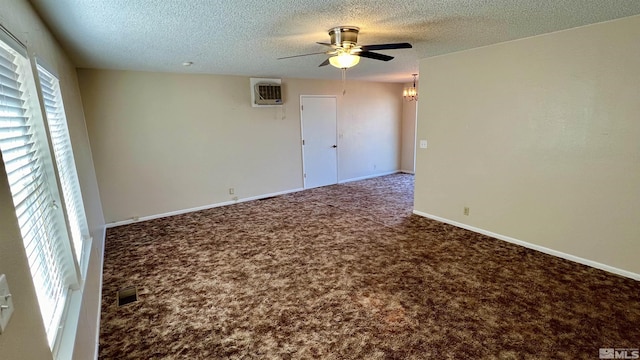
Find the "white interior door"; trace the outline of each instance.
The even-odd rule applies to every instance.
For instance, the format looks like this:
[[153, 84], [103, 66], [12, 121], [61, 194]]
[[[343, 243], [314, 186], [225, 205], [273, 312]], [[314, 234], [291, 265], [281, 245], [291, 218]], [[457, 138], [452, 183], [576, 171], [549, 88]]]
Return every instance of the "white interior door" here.
[[337, 183], [338, 176], [337, 171], [337, 103], [336, 97], [322, 96], [301, 96], [301, 111], [303, 155], [304, 188], [313, 188]]

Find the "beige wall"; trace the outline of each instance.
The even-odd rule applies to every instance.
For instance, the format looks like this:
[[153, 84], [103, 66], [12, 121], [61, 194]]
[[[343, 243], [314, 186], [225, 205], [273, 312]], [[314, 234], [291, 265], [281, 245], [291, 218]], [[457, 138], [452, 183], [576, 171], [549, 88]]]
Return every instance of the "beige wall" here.
[[[417, 101], [404, 101], [403, 106], [402, 125], [401, 129], [402, 133], [401, 138], [401, 171], [409, 173], [414, 173], [415, 171], [416, 131]], [[413, 85], [413, 83], [408, 83], [403, 85], [405, 87], [409, 87]]]
[[[240, 199], [299, 189], [303, 186], [302, 169], [300, 114], [300, 95], [336, 95], [338, 103], [339, 180], [344, 180], [399, 170], [400, 134], [402, 110], [402, 85], [348, 81], [346, 95], [342, 97], [342, 83], [338, 81], [283, 79], [285, 106], [275, 108], [251, 108], [249, 78], [236, 76], [174, 74], [80, 69], [78, 74], [107, 223], [162, 214], [231, 201], [235, 195]], [[233, 196], [227, 190], [232, 187], [236, 190]]]
[[[74, 358], [81, 359], [92, 359], [96, 350], [97, 319], [100, 302], [99, 294], [104, 222], [83, 113], [75, 68], [50, 34], [26, 0], [0, 0], [0, 23], [27, 46], [29, 53], [38, 57], [58, 74], [67, 117], [71, 139], [90, 229], [94, 240], [88, 278], [84, 291]], [[0, 359], [46, 359], [51, 357], [40, 315], [16, 218], [3, 164], [0, 161], [0, 273], [6, 274], [13, 297], [16, 310], [5, 332], [0, 335]]]
[[[429, 149], [418, 149], [415, 202], [416, 210], [634, 273], [640, 274], [640, 142], [640, 16], [614, 21], [422, 60], [420, 66], [421, 81], [418, 120], [418, 138], [429, 140]], [[470, 207], [470, 216], [463, 216], [464, 206]]]

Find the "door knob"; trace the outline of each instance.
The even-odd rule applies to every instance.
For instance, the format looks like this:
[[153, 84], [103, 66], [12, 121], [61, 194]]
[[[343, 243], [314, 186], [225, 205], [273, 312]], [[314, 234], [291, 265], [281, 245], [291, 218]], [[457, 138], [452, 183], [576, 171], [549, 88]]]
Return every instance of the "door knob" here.
[[337, 145], [333, 145], [332, 148], [337, 148]]

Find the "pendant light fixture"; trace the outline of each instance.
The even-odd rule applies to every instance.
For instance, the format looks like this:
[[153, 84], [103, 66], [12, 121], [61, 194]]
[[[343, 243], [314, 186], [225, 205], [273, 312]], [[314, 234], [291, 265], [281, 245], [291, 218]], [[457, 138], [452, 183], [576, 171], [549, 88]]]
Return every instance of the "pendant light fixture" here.
[[418, 95], [416, 85], [416, 78], [418, 74], [412, 74], [413, 78], [413, 85], [412, 87], [408, 87], [404, 89], [403, 94], [404, 98], [408, 101], [417, 101], [418, 99]]

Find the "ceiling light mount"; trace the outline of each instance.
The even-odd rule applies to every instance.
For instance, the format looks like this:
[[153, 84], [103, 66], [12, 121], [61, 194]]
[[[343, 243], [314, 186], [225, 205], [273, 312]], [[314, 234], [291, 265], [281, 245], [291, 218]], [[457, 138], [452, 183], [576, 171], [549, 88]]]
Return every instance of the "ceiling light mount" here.
[[356, 46], [359, 32], [360, 28], [353, 26], [342, 26], [333, 28], [328, 31], [331, 40], [331, 44], [335, 46], [348, 49]]

